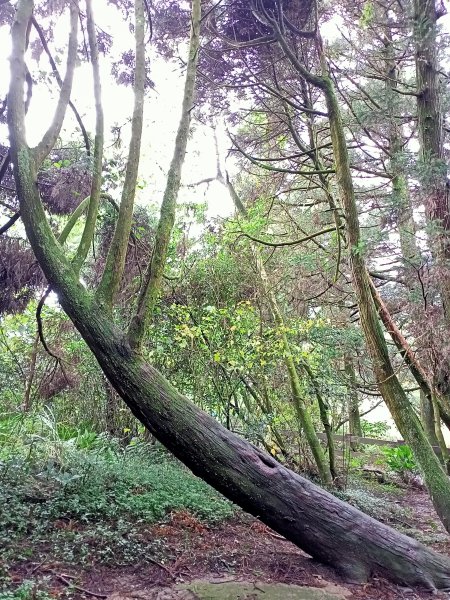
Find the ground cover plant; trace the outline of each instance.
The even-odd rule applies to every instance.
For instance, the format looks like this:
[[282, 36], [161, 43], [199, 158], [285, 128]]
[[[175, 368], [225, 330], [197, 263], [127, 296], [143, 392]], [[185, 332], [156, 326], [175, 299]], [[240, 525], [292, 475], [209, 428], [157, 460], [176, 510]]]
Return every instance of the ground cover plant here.
[[37, 561], [47, 556], [54, 560], [76, 565], [109, 564], [132, 564], [150, 557], [165, 556], [160, 540], [153, 538], [149, 530], [152, 525], [169, 519], [171, 514], [186, 511], [205, 525], [223, 521], [235, 514], [236, 508], [200, 480], [196, 478], [162, 449], [155, 449], [143, 442], [122, 448], [116, 441], [97, 435], [88, 448], [79, 447], [80, 438], [47, 441], [33, 432], [23, 432], [20, 444], [15, 440], [14, 458], [4, 450], [1, 456], [0, 474], [2, 511], [0, 516], [3, 575], [12, 564], [24, 561]]

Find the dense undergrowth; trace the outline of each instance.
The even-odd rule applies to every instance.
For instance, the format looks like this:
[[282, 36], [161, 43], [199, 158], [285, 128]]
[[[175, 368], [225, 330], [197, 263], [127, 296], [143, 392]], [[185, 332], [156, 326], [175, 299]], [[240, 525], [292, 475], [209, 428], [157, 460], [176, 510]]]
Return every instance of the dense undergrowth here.
[[[57, 423], [52, 413], [48, 410], [38, 415], [5, 417], [0, 422], [0, 600], [47, 600], [47, 585], [45, 576], [22, 580], [18, 584], [11, 581], [11, 573], [22, 564], [33, 565], [60, 563], [84, 568], [101, 564], [114, 566], [137, 565], [149, 560], [167, 561], [171, 558], [163, 539], [154, 534], [154, 524], [168, 522], [177, 513], [188, 513], [206, 525], [219, 524], [236, 515], [238, 509], [190, 472], [159, 445], [151, 445], [136, 437], [127, 444], [103, 434], [97, 434], [87, 428], [76, 429]], [[393, 484], [381, 485], [351, 474], [344, 489], [336, 489], [334, 493], [374, 517], [398, 527], [408, 523], [408, 510], [391, 498], [403, 492]]]
[[225, 520], [235, 514], [236, 508], [199, 479], [195, 477], [161, 448], [133, 440], [133, 444], [123, 447], [116, 440], [83, 431], [65, 440], [48, 417], [38, 425], [22, 422], [8, 442], [3, 429], [3, 442], [0, 448], [0, 576], [5, 581], [11, 565], [26, 561], [38, 563], [47, 559], [85, 566], [99, 563], [124, 565], [144, 561], [149, 557], [164, 556], [162, 542], [151, 535], [151, 524], [169, 519], [172, 512], [187, 511], [204, 523], [210, 524]]

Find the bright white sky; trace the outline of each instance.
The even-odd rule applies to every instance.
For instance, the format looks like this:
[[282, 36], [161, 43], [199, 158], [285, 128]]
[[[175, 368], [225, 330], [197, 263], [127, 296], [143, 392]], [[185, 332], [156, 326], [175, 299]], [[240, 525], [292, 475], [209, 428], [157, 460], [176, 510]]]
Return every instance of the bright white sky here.
[[[137, 202], [144, 204], [151, 203], [159, 204], [164, 189], [165, 177], [172, 155], [175, 136], [180, 115], [185, 71], [176, 63], [168, 63], [152, 56], [150, 77], [155, 84], [155, 90], [148, 90], [145, 107], [143, 140], [140, 167], [140, 182], [145, 184], [144, 189], [138, 191]], [[193, 123], [194, 133], [189, 141], [186, 162], [183, 171], [183, 183], [188, 184], [216, 175], [216, 161], [214, 140], [212, 130], [197, 123]], [[113, 125], [127, 124], [132, 112], [133, 96], [131, 88], [116, 84], [110, 74], [110, 57], [101, 57], [102, 79], [102, 93], [106, 132], [108, 136], [106, 147], [114, 140], [108, 133]], [[32, 100], [27, 118], [27, 134], [30, 145], [36, 144], [51, 121], [55, 105], [54, 89], [35, 84]], [[113, 36], [112, 56], [116, 58], [135, 44], [127, 25], [122, 20], [121, 15], [104, 0], [95, 0], [95, 17], [98, 25]], [[217, 182], [208, 187], [185, 188], [180, 191], [180, 201], [208, 201], [208, 217], [226, 217], [233, 211], [232, 203], [225, 188]], [[95, 116], [93, 108], [91, 67], [82, 63], [76, 70], [72, 98], [88, 131], [95, 131]], [[10, 44], [10, 36], [7, 28], [0, 28], [0, 46], [1, 50], [0, 66], [0, 97], [4, 97], [7, 91], [9, 72], [8, 60]], [[55, 29], [53, 47], [64, 47], [67, 41], [69, 16], [65, 15]], [[69, 108], [61, 138], [71, 139], [75, 121]], [[121, 152], [126, 156], [129, 139], [129, 127], [125, 125], [122, 130], [122, 143]], [[47, 56], [42, 52], [39, 65], [45, 70], [49, 69]], [[4, 140], [7, 136], [7, 126], [0, 126], [0, 135]], [[65, 55], [59, 68], [62, 75], [65, 69]]]

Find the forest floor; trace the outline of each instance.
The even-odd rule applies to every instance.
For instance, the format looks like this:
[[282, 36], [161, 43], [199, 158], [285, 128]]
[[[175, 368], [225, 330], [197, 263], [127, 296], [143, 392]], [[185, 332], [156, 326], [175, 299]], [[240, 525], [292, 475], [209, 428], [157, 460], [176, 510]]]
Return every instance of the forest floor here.
[[[393, 585], [381, 578], [373, 578], [367, 585], [350, 585], [339, 578], [334, 571], [314, 561], [300, 550], [259, 522], [240, 513], [220, 524], [205, 525], [188, 511], [173, 511], [165, 522], [148, 526], [142, 524], [141, 534], [151, 542], [158, 539], [160, 551], [155, 559], [147, 558], [132, 565], [110, 564], [93, 564], [82, 567], [52, 558], [50, 546], [47, 554], [40, 548], [40, 554], [10, 567], [11, 580], [17, 583], [39, 577], [45, 577], [49, 596], [55, 598], [108, 598], [112, 600], [164, 600], [194, 598], [233, 598], [248, 599], [271, 598], [263, 584], [271, 583], [309, 586], [325, 593], [321, 598], [352, 598], [356, 600], [391, 600], [429, 598], [429, 593]], [[442, 553], [450, 554], [450, 540], [439, 522], [426, 493], [420, 489], [368, 484], [374, 501], [400, 507], [385, 519], [389, 524], [418, 539]], [[204, 596], [189, 595], [182, 587], [194, 581], [210, 582], [218, 589]], [[245, 593], [238, 592], [234, 595], [219, 596], [220, 584], [226, 582], [246, 582]], [[63, 528], [76, 528], [81, 525], [68, 520], [59, 525]], [[288, 600], [287, 588], [281, 587], [280, 600]], [[450, 598], [450, 594], [440, 593], [433, 598]], [[313, 593], [310, 598], [320, 598]]]

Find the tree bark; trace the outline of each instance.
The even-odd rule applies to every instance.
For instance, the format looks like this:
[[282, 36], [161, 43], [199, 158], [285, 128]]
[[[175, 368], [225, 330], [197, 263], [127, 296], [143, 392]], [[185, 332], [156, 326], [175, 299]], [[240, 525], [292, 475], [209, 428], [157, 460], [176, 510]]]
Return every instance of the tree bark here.
[[390, 17], [388, 8], [383, 6], [382, 10], [382, 18], [385, 22], [384, 31], [384, 55], [386, 75], [385, 84], [388, 127], [389, 167], [392, 179], [392, 206], [395, 211], [403, 264], [407, 271], [411, 271], [411, 267], [419, 267], [421, 260], [420, 253], [416, 243], [416, 228], [413, 216], [413, 210], [408, 185], [407, 175], [402, 157], [406, 143], [404, 138], [403, 127], [396, 115], [396, 102], [398, 83], [401, 79], [401, 71], [400, 64], [396, 55], [392, 34], [392, 27], [396, 25]]
[[79, 281], [76, 273], [53, 234], [45, 215], [36, 184], [35, 160], [26, 142], [24, 122], [24, 58], [26, 33], [33, 6], [31, 0], [19, 0], [12, 32], [11, 83], [8, 98], [8, 121], [11, 143], [11, 155], [22, 217], [31, 246], [50, 284], [56, 292], [63, 308], [91, 349], [107, 377], [138, 419], [170, 450], [194, 472], [248, 512], [256, 516], [317, 559], [338, 569], [352, 581], [364, 581], [373, 572], [407, 585], [422, 585], [428, 588], [450, 589], [450, 560], [367, 516], [279, 464], [270, 456], [227, 430], [174, 389], [157, 370], [145, 362], [131, 346], [128, 337], [113, 324], [103, 309]]
[[431, 230], [431, 249], [439, 271], [438, 279], [447, 327], [450, 327], [450, 229], [449, 192], [447, 181], [448, 170], [444, 154], [444, 123], [442, 101], [445, 91], [440, 79], [437, 51], [437, 8], [435, 0], [414, 0], [414, 29], [418, 126], [420, 149], [422, 193]]
[[[445, 528], [450, 532], [450, 481], [442, 469], [440, 463], [426, 437], [423, 428], [410, 403], [394, 371], [389, 355], [388, 350], [372, 295], [371, 282], [365, 265], [364, 250], [361, 241], [358, 212], [354, 192], [344, 131], [332, 80], [329, 76], [325, 58], [322, 53], [322, 62], [324, 74], [324, 91], [329, 115], [332, 141], [335, 160], [337, 181], [346, 218], [353, 283], [358, 304], [360, 319], [369, 353], [373, 363], [374, 372], [378, 387], [401, 434], [412, 450], [422, 473], [436, 511]], [[322, 52], [321, 42], [318, 51]]]
[[[356, 384], [356, 379], [355, 370], [352, 358], [348, 353], [344, 357], [344, 368], [347, 378], [348, 400], [348, 411], [349, 433], [355, 436], [362, 437], [362, 432], [361, 419], [359, 409], [358, 394]], [[351, 442], [350, 446], [353, 451], [358, 451], [361, 447], [358, 442]]]
[[[426, 395], [421, 389], [420, 394], [420, 418], [424, 428], [425, 433], [431, 445], [435, 447], [439, 447], [439, 443], [436, 432], [436, 422], [433, 403], [431, 397]], [[441, 462], [443, 462], [443, 458], [441, 450], [437, 454]]]
[[146, 72], [145, 55], [145, 14], [143, 0], [135, 0], [135, 63], [133, 88], [134, 92], [134, 106], [132, 119], [131, 134], [126, 170], [118, 217], [112, 241], [107, 254], [105, 268], [99, 285], [97, 289], [97, 294], [108, 310], [112, 310], [117, 295], [119, 291], [125, 266], [126, 257], [131, 229], [139, 166], [143, 121]]

